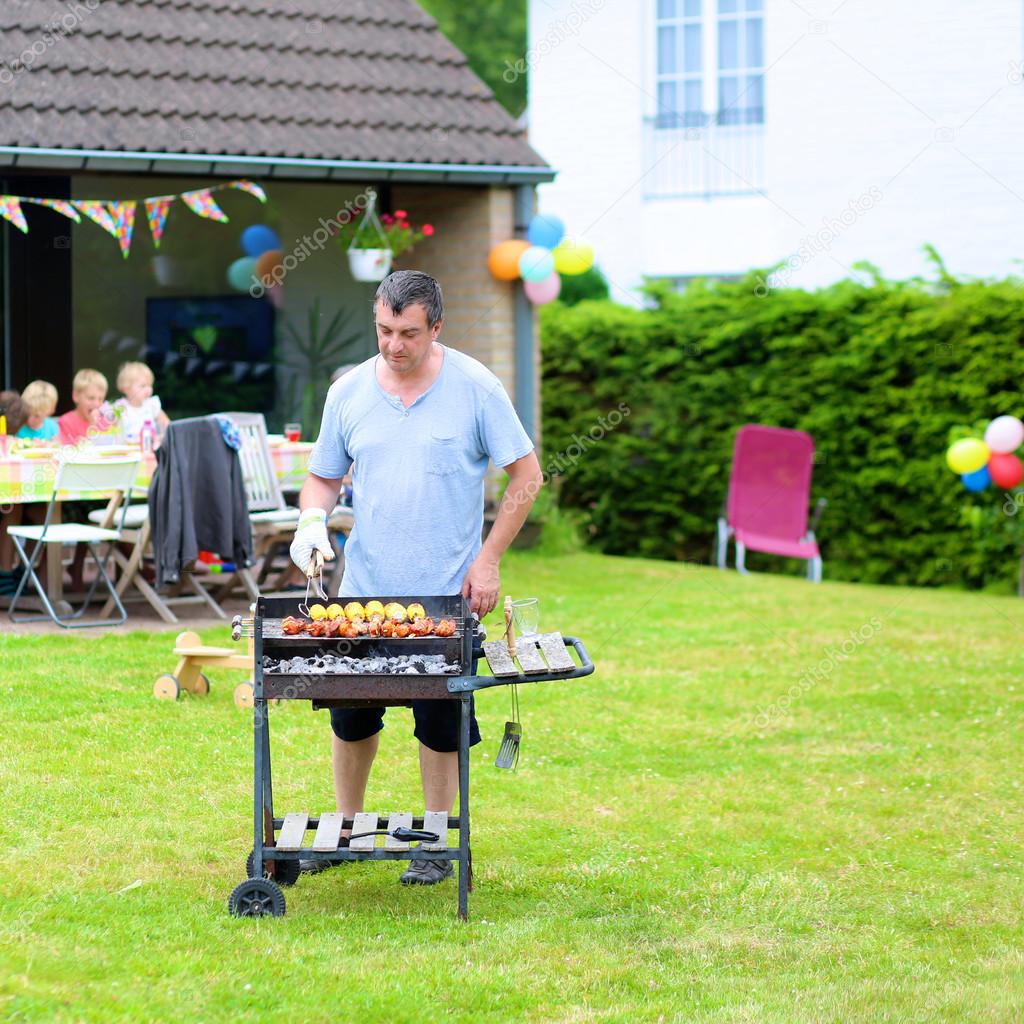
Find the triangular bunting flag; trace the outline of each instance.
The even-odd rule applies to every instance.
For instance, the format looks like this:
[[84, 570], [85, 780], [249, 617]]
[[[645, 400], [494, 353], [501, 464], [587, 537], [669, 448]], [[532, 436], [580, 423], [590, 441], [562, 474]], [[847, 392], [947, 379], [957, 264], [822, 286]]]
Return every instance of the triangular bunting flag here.
[[267, 202], [267, 197], [263, 188], [259, 185], [251, 181], [245, 180], [238, 180], [230, 183], [227, 187], [237, 189], [248, 193], [254, 196], [262, 203]]
[[116, 226], [105, 202], [97, 200], [74, 200], [73, 205], [84, 214], [114, 237], [118, 237]]
[[154, 242], [154, 249], [159, 247], [169, 209], [176, 195], [145, 198], [145, 205], [148, 223]]
[[9, 221], [24, 233], [28, 233], [28, 226], [21, 208], [18, 196], [0, 195], [0, 216]]
[[47, 198], [22, 197], [22, 200], [45, 206], [67, 217], [77, 223], [82, 222], [79, 214], [75, 209], [71, 201], [67, 200]]
[[211, 189], [207, 188], [181, 194], [181, 198], [192, 211], [201, 217], [224, 223], [227, 223], [229, 219], [212, 198]]
[[127, 259], [130, 249], [137, 203], [134, 199], [126, 201], [113, 201], [109, 203], [108, 207], [113, 218], [117, 238], [123, 257]]

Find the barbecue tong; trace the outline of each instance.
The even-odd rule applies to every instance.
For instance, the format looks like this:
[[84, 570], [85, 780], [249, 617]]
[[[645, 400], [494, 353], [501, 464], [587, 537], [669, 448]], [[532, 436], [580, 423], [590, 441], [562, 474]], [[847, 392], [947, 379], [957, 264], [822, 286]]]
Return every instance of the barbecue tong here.
[[324, 554], [319, 550], [315, 550], [305, 571], [307, 579], [306, 592], [304, 602], [299, 607], [299, 611], [306, 616], [310, 616], [308, 604], [310, 596], [310, 591], [312, 587], [315, 596], [322, 601], [327, 601], [329, 598], [323, 583]]

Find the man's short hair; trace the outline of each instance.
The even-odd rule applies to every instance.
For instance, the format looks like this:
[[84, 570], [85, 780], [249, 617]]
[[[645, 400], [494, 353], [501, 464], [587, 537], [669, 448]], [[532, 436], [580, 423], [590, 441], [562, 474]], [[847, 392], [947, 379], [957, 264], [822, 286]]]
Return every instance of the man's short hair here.
[[381, 302], [390, 308], [395, 314], [399, 314], [406, 308], [415, 304], [421, 304], [425, 309], [428, 326], [432, 326], [442, 319], [444, 314], [442, 290], [438, 281], [429, 275], [419, 271], [401, 270], [392, 273], [381, 282], [375, 294], [374, 304]]

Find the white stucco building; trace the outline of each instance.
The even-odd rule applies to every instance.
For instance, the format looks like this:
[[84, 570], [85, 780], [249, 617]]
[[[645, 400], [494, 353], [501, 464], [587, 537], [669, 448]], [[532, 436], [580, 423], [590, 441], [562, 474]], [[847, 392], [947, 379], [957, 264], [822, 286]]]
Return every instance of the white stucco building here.
[[811, 288], [850, 274], [853, 262], [866, 259], [894, 278], [927, 272], [922, 244], [932, 242], [954, 274], [989, 276], [1021, 271], [1024, 241], [1024, 0], [594, 0], [530, 0], [529, 123], [531, 143], [559, 172], [555, 182], [540, 187], [541, 210], [562, 215], [570, 231], [591, 241], [617, 300], [634, 301], [642, 277], [728, 276], [788, 259], [776, 282]]

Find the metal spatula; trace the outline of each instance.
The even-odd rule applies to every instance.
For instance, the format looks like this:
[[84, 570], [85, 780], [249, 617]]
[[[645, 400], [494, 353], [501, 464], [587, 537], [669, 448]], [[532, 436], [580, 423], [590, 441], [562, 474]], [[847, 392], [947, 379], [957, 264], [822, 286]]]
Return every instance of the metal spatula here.
[[[520, 724], [517, 686], [512, 683], [512, 720], [505, 723], [505, 729], [499, 750], [494, 763], [496, 768], [516, 770], [522, 738], [522, 728]], [[505, 637], [510, 656], [514, 661], [516, 650], [511, 597], [506, 596], [504, 604], [505, 624]]]
[[[518, 763], [522, 733], [521, 725], [517, 720], [505, 722], [505, 729], [500, 747], [494, 763], [497, 768], [515, 770]], [[518, 719], [518, 702], [515, 694], [516, 688], [513, 684], [513, 717]]]

